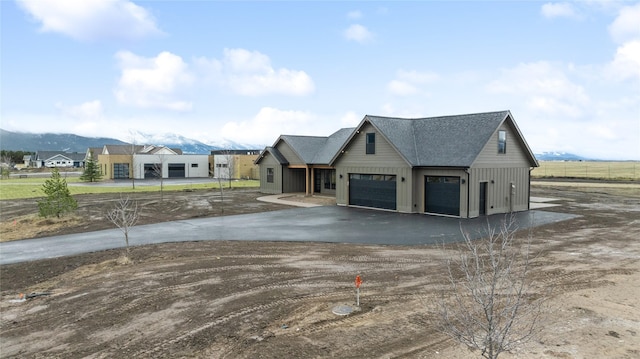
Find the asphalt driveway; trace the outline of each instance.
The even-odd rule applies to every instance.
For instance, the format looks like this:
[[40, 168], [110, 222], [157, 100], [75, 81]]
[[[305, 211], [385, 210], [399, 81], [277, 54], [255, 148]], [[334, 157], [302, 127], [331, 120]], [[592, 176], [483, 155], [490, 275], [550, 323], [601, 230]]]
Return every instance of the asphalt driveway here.
[[[401, 214], [390, 212], [334, 206], [289, 209], [277, 211], [222, 217], [193, 219], [137, 226], [130, 230], [130, 246], [170, 242], [217, 240], [296, 241], [304, 241], [385, 245], [424, 245], [454, 242], [462, 240], [461, 227], [475, 238], [480, 237], [487, 225], [495, 226], [505, 219], [505, 214], [473, 219], [462, 219], [413, 214]], [[100, 231], [0, 243], [0, 264], [6, 264], [85, 253], [124, 247], [124, 236], [118, 229]], [[537, 210], [515, 213], [519, 228], [523, 229], [566, 220], [577, 217], [576, 215]]]

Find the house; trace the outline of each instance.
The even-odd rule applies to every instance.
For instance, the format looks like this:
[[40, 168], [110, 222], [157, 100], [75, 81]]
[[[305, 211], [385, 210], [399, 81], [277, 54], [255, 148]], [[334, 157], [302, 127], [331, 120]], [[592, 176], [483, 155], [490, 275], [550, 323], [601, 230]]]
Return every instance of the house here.
[[219, 178], [244, 179], [258, 179], [259, 175], [258, 166], [254, 163], [260, 154], [260, 150], [248, 150], [212, 150], [211, 154], [213, 157], [214, 168], [213, 169], [213, 177]]
[[350, 128], [343, 128], [327, 137], [309, 136], [281, 135], [272, 146], [265, 148], [255, 162], [260, 167], [260, 175], [261, 191], [267, 193], [305, 192], [307, 195], [320, 194], [336, 195], [336, 169], [330, 164], [333, 158], [354, 129]]
[[[97, 154], [98, 163], [104, 177], [110, 179], [128, 179], [133, 178], [137, 179], [158, 178], [187, 178], [208, 177], [209, 171], [209, 155], [184, 155], [180, 149], [171, 149], [165, 146], [141, 145], [105, 145]], [[96, 155], [96, 149], [88, 149], [86, 156], [91, 152]]]
[[84, 166], [85, 155], [80, 153], [70, 153], [62, 151], [37, 151], [35, 156], [31, 158], [32, 164], [31, 162], [32, 167], [41, 168], [41, 167], [58, 168], [80, 168]]
[[[509, 111], [411, 119], [383, 117], [367, 115], [342, 143], [328, 162], [328, 168], [335, 169], [337, 176], [335, 194], [337, 205], [364, 207], [408, 213], [422, 213], [467, 218], [529, 209], [530, 189], [530, 172], [538, 163]], [[268, 184], [261, 181], [261, 189], [266, 192], [274, 191]], [[287, 155], [278, 150], [282, 157], [280, 163], [287, 162]], [[265, 167], [274, 161], [265, 161]]]

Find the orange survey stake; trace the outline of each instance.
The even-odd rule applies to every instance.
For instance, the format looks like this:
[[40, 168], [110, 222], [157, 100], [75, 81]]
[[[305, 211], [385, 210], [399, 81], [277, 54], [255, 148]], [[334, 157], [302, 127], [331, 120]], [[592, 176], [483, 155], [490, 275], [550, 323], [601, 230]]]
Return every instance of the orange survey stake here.
[[362, 283], [362, 279], [361, 279], [360, 275], [357, 275], [355, 279], [355, 284], [356, 288], [359, 288]]

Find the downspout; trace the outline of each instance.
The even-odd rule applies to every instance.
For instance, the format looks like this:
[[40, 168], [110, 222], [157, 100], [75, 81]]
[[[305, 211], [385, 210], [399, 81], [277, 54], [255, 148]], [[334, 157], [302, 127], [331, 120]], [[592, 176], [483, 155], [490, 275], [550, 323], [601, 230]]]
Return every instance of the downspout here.
[[467, 218], [470, 218], [470, 175], [469, 168], [467, 168], [466, 167], [465, 172], [467, 175], [467, 181], [466, 179], [467, 185], [467, 195], [466, 193], [467, 201]]
[[527, 196], [528, 200], [527, 201], [527, 209], [530, 210], [531, 194], [531, 173], [533, 169], [531, 166], [529, 170], [528, 187], [528, 191]]

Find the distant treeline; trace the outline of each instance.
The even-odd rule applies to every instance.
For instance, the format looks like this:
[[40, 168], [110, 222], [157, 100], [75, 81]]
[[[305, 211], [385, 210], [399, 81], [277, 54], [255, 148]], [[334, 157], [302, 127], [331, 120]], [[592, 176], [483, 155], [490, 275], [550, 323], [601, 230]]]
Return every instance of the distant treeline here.
[[0, 153], [1, 162], [13, 164], [23, 163], [23, 157], [26, 155], [35, 155], [35, 152], [21, 151], [1, 150]]

